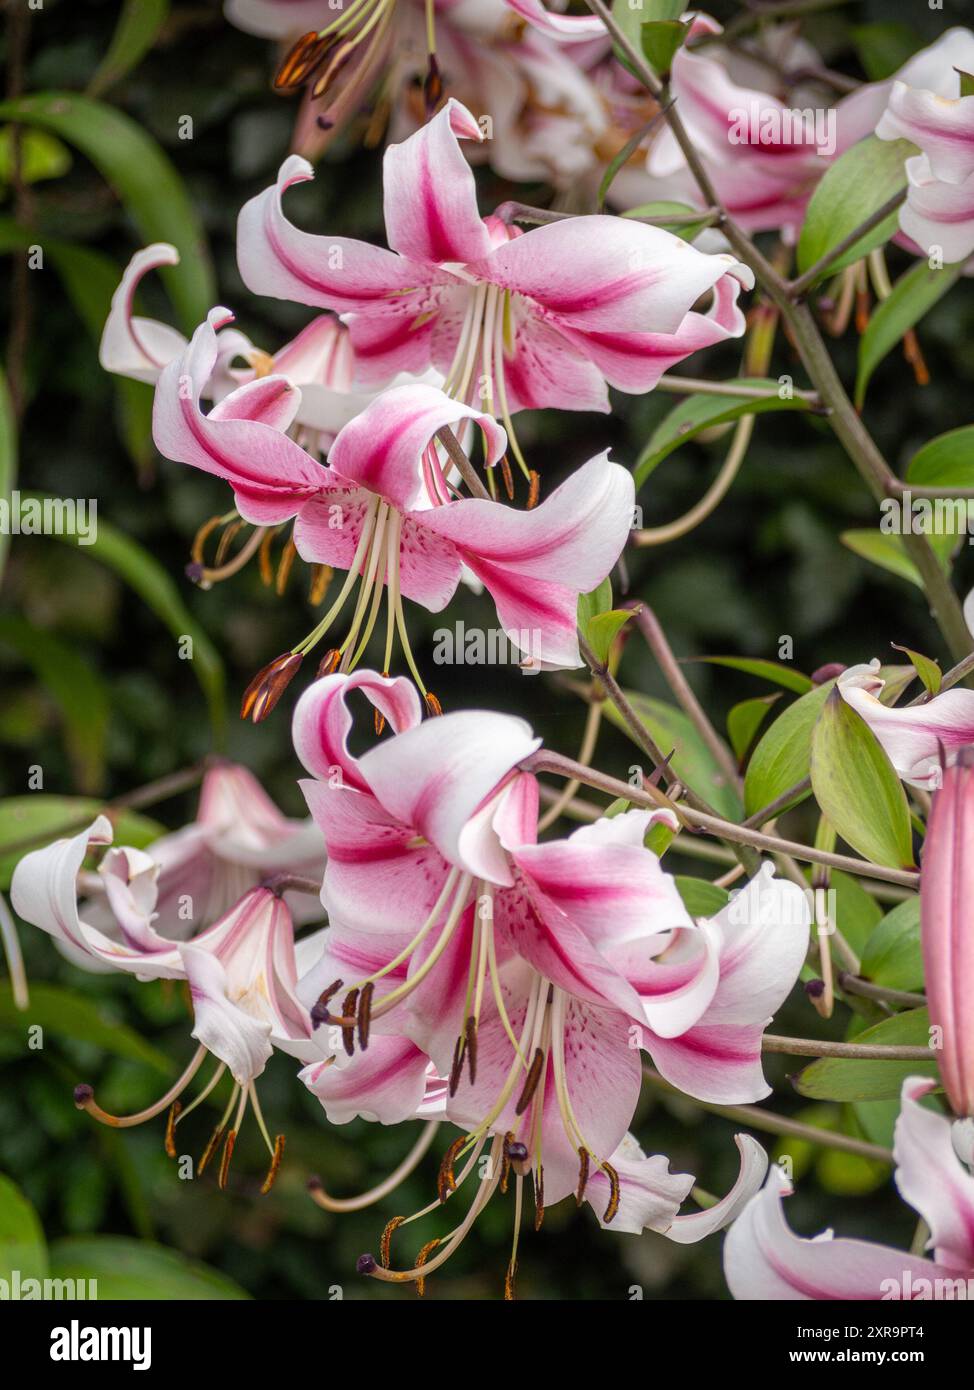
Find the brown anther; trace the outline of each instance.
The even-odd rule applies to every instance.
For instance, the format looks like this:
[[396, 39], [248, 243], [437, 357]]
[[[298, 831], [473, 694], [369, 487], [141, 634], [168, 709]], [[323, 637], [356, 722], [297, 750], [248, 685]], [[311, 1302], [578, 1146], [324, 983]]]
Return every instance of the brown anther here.
[[513, 476], [509, 460], [505, 452], [500, 461], [500, 467], [505, 490], [509, 500], [513, 500], [514, 496], [514, 483]]
[[202, 1154], [197, 1167], [197, 1176], [202, 1176], [212, 1159], [218, 1148], [224, 1133], [224, 1129], [221, 1125], [214, 1130]]
[[543, 1225], [545, 1208], [544, 1199], [544, 1184], [543, 1167], [539, 1164], [534, 1174], [534, 1189], [535, 1211], [534, 1228], [536, 1232], [540, 1231]]
[[[420, 1268], [425, 1265], [431, 1254], [441, 1242], [441, 1238], [435, 1238], [422, 1247], [416, 1258], [416, 1267]], [[416, 1292], [419, 1297], [423, 1297], [425, 1292], [425, 1278], [421, 1277], [416, 1280]]]
[[232, 541], [245, 524], [239, 520], [232, 523], [225, 528], [218, 544], [214, 561], [214, 568], [219, 568], [224, 562]]
[[290, 575], [297, 552], [292, 535], [288, 539], [283, 548], [278, 565], [275, 584], [275, 592], [281, 597], [285, 592]]
[[310, 1010], [310, 1015], [313, 1027], [317, 1027], [326, 1022], [332, 1022], [328, 1007], [330, 1001], [343, 986], [343, 982], [340, 978], [322, 992]]
[[431, 117], [435, 112], [443, 96], [444, 86], [435, 55], [431, 53], [429, 57], [428, 71], [423, 84], [423, 92], [426, 110], [427, 118]]
[[277, 533], [277, 528], [268, 528], [263, 537], [258, 552], [259, 571], [262, 583], [268, 588], [273, 582], [273, 567], [271, 557], [271, 549], [274, 538]]
[[283, 92], [295, 91], [302, 86], [321, 64], [330, 46], [331, 40], [324, 38], [316, 31], [310, 31], [298, 39], [286, 55], [279, 67], [273, 80], [273, 89]]
[[855, 301], [855, 328], [860, 335], [864, 334], [869, 325], [870, 317], [870, 302], [867, 290], [857, 289]]
[[324, 73], [317, 78], [311, 90], [311, 100], [317, 100], [325, 94], [356, 49], [354, 42], [346, 42], [335, 50]]
[[380, 737], [384, 730], [386, 723], [386, 718], [376, 706], [374, 709], [374, 729], [376, 737]]
[[920, 386], [927, 386], [930, 381], [930, 374], [921, 350], [916, 332], [911, 328], [906, 331], [903, 338], [903, 351], [906, 361], [912, 366], [916, 383]]
[[325, 654], [319, 663], [317, 674], [318, 678], [332, 674], [337, 668], [341, 660], [342, 654], [340, 648], [331, 648]]
[[437, 696], [430, 691], [427, 691], [424, 697], [428, 712], [432, 716], [440, 716], [443, 712], [442, 706]]
[[358, 988], [352, 988], [346, 996], [342, 1006], [342, 1016], [341, 1027], [344, 1050], [349, 1057], [353, 1057], [355, 1048], [356, 1012], [359, 994]]
[[168, 1157], [172, 1159], [177, 1157], [175, 1142], [175, 1131], [176, 1121], [182, 1108], [180, 1100], [175, 1100], [170, 1107], [167, 1118], [164, 1143], [165, 1151]]
[[529, 1068], [522, 1092], [515, 1108], [515, 1115], [522, 1115], [530, 1104], [541, 1077], [545, 1059], [544, 1050], [537, 1048]]
[[465, 1025], [464, 1044], [464, 1050], [467, 1058], [469, 1077], [471, 1086], [475, 1085], [476, 1077], [477, 1051], [477, 1023], [475, 1017], [469, 1016]]
[[380, 1239], [380, 1259], [383, 1268], [389, 1268], [391, 1255], [391, 1238], [396, 1229], [404, 1223], [406, 1217], [400, 1216], [395, 1216], [386, 1224]]
[[320, 606], [329, 588], [333, 575], [332, 566], [316, 563], [311, 566], [311, 579], [309, 589], [309, 602], [314, 606]]
[[230, 1129], [227, 1133], [222, 1155], [218, 1177], [218, 1185], [221, 1190], [226, 1190], [230, 1165], [235, 1145], [237, 1134], [236, 1130]]
[[512, 1258], [506, 1270], [504, 1284], [504, 1301], [515, 1301], [516, 1297], [515, 1288], [515, 1283], [517, 1268], [517, 1260]]
[[300, 667], [304, 656], [298, 652], [287, 652], [276, 658], [259, 672], [248, 685], [242, 698], [240, 714], [241, 719], [250, 718], [256, 725], [271, 713]]
[[359, 1048], [363, 1052], [368, 1048], [371, 1015], [372, 1001], [375, 986], [374, 982], [370, 981], [362, 987], [359, 998], [357, 1014], [357, 1029]]
[[452, 1098], [456, 1093], [462, 1073], [464, 1049], [464, 1039], [461, 1034], [456, 1040], [448, 1084], [448, 1094]]
[[529, 492], [527, 502], [527, 509], [532, 509], [537, 506], [540, 495], [540, 476], [537, 471], [533, 469], [529, 471]]
[[512, 1164], [508, 1148], [515, 1138], [514, 1131], [508, 1131], [504, 1137], [502, 1152], [502, 1168], [499, 1189], [502, 1195], [506, 1195]]
[[260, 1190], [260, 1195], [267, 1195], [273, 1186], [281, 1166], [285, 1144], [285, 1136], [281, 1134], [275, 1137], [274, 1149], [266, 1176]]
[[467, 1141], [467, 1135], [462, 1135], [454, 1140], [443, 1155], [437, 1177], [437, 1189], [439, 1201], [443, 1204], [456, 1188], [454, 1166], [457, 1156]]
[[590, 1171], [590, 1156], [588, 1151], [584, 1146], [580, 1146], [578, 1152], [580, 1161], [579, 1176], [576, 1192], [576, 1206], [580, 1207], [584, 1198]]
[[601, 1167], [610, 1184], [610, 1197], [602, 1219], [607, 1224], [611, 1223], [618, 1212], [620, 1203], [620, 1180], [617, 1172], [609, 1162], [602, 1162]]

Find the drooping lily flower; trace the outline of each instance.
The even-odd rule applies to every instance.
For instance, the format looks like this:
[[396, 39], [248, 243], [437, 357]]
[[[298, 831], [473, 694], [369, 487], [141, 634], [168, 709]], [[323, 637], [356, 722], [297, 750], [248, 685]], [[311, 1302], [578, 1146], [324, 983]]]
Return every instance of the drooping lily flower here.
[[378, 0], [337, 8], [326, 0], [227, 0], [226, 15], [240, 29], [289, 44], [275, 82], [278, 90], [305, 90], [292, 144], [293, 151], [314, 161], [362, 110], [367, 116], [364, 138], [367, 145], [403, 140], [421, 126], [446, 97], [458, 98], [471, 110], [489, 112], [494, 136], [478, 150], [504, 178], [519, 179], [549, 178], [561, 188], [593, 163], [592, 147], [606, 121], [587, 74], [548, 39], [520, 23], [502, 0], [438, 0], [430, 7], [425, 0]]
[[974, 34], [958, 29], [949, 47], [950, 63], [924, 64], [925, 70], [909, 81], [901, 77], [892, 84], [888, 104], [875, 130], [878, 137], [885, 140], [907, 139], [920, 148], [920, 154], [905, 160], [909, 184], [906, 202], [899, 212], [900, 229], [928, 256], [938, 247], [944, 262], [959, 262], [974, 253], [974, 97], [961, 95], [961, 73], [974, 67]]
[[[648, 1051], [665, 1077], [685, 1091], [709, 1100], [754, 1100], [767, 1093], [760, 1062], [762, 1029], [796, 979], [808, 943], [808, 912], [800, 890], [761, 874], [729, 911], [710, 922], [693, 923], [670, 876], [642, 842], [652, 815], [637, 810], [583, 829], [564, 841], [536, 844], [538, 790], [534, 775], [521, 769], [539, 743], [522, 720], [471, 710], [420, 723], [419, 700], [410, 684], [363, 672], [321, 679], [300, 699], [293, 722], [296, 751], [316, 780], [301, 784], [328, 845], [329, 863], [321, 893], [330, 921], [323, 956], [298, 989], [327, 1036], [328, 1055], [301, 1074], [332, 1117], [360, 1114], [393, 1122], [417, 1113], [439, 1077], [442, 1114], [466, 1131], [446, 1162], [479, 1150], [495, 1135], [522, 1176], [532, 1175], [538, 1209], [589, 1185], [610, 1224], [625, 1197], [628, 1222], [651, 1195], [649, 1225], [668, 1228], [687, 1187], [677, 1197], [658, 1160], [637, 1158], [626, 1138], [640, 1089], [640, 1047]], [[347, 749], [351, 718], [344, 700], [354, 690], [368, 697], [397, 734], [356, 760]], [[381, 1057], [332, 1073], [335, 1028], [353, 1050], [382, 1046]], [[621, 1145], [627, 1162], [623, 1173], [612, 1162]]]
[[[240, 386], [268, 375], [282, 375], [302, 391], [295, 419], [304, 430], [306, 444], [315, 440], [323, 452], [343, 424], [366, 405], [372, 394], [353, 392], [354, 362], [347, 331], [333, 315], [322, 315], [313, 320], [298, 336], [273, 355], [255, 347], [248, 337], [234, 327], [223, 328], [218, 336], [218, 351], [213, 370], [201, 393], [216, 402]], [[133, 314], [134, 299], [144, 275], [162, 266], [179, 264], [177, 248], [167, 243], [155, 243], [134, 254], [112, 299], [112, 306], [104, 327], [99, 352], [101, 365], [111, 373], [154, 384], [167, 364], [184, 354], [188, 342], [179, 331], [166, 324]], [[246, 368], [233, 366], [235, 359], [249, 363]]]
[[[320, 1054], [320, 1047], [311, 1047], [311, 1017], [296, 997], [297, 964], [291, 915], [281, 896], [263, 887], [251, 888], [217, 921], [185, 942], [164, 938], [156, 928], [156, 887], [160, 866], [144, 852], [127, 847], [109, 848], [98, 869], [115, 929], [111, 932], [82, 919], [78, 906], [78, 878], [88, 851], [112, 843], [112, 826], [106, 817], [100, 815], [87, 830], [23, 857], [15, 871], [10, 895], [18, 915], [69, 946], [73, 956], [147, 980], [163, 978], [188, 981], [194, 1016], [192, 1035], [200, 1045], [186, 1069], [164, 1096], [137, 1114], [121, 1117], [107, 1114], [97, 1103], [90, 1085], [76, 1087], [76, 1104], [110, 1127], [128, 1127], [145, 1122], [169, 1109], [166, 1149], [173, 1157], [175, 1124], [210, 1093], [228, 1068], [234, 1081], [228, 1108], [198, 1166], [202, 1172], [221, 1141], [226, 1141], [219, 1182], [224, 1187], [233, 1147], [249, 1101], [272, 1156], [265, 1191], [275, 1178], [283, 1146], [283, 1136], [271, 1144], [253, 1086], [276, 1045], [304, 1061]], [[180, 1100], [209, 1053], [218, 1061], [213, 1076], [191, 1106], [183, 1110]], [[303, 949], [317, 955], [319, 946], [312, 937]]]
[[933, 794], [921, 862], [921, 938], [931, 1022], [940, 1029], [939, 1070], [953, 1110], [958, 1117], [974, 1117], [974, 939], [969, 906], [974, 877], [974, 746], [960, 750], [955, 764], [942, 771], [942, 787]]
[[928, 1248], [933, 1250], [933, 1260], [867, 1241], [832, 1237], [830, 1230], [812, 1239], [796, 1238], [785, 1222], [781, 1201], [792, 1189], [779, 1168], [773, 1166], [764, 1190], [750, 1201], [726, 1236], [723, 1265], [732, 1296], [744, 1300], [920, 1300], [969, 1298], [974, 1278], [974, 1177], [952, 1140], [952, 1122], [919, 1102], [937, 1086], [934, 1081], [916, 1077], [905, 1080], [895, 1135], [896, 1183], [903, 1198], [921, 1214], [929, 1230]]
[[930, 789], [939, 785], [944, 754], [949, 762], [958, 748], [974, 743], [974, 691], [952, 687], [916, 705], [893, 707], [883, 704], [878, 696], [886, 683], [879, 677], [880, 662], [874, 658], [872, 662], [847, 668], [837, 679], [836, 688], [842, 697], [866, 722], [887, 754], [900, 777], [910, 785]]
[[[699, 349], [744, 332], [744, 318], [736, 303], [741, 287], [753, 284], [752, 272], [728, 255], [707, 256], [663, 230], [613, 217], [576, 217], [522, 232], [496, 218], [479, 216], [473, 174], [461, 150], [460, 139], [483, 140], [483, 132], [470, 111], [452, 99], [427, 125], [403, 143], [387, 149], [384, 160], [385, 222], [390, 251], [340, 237], [317, 237], [296, 229], [284, 216], [280, 197], [289, 186], [313, 176], [310, 164], [293, 156], [282, 165], [277, 184], [245, 205], [238, 224], [238, 261], [243, 281], [255, 292], [337, 310], [349, 324], [361, 383], [382, 382], [401, 370], [420, 371], [431, 364], [444, 374], [446, 394], [501, 417], [511, 435], [511, 414], [524, 408], [609, 409], [606, 383], [640, 394], [652, 388], [666, 369]], [[714, 299], [706, 314], [693, 310], [695, 302], [710, 291]]]
[[213, 310], [182, 358], [165, 371], [157, 389], [153, 432], [161, 453], [227, 479], [233, 487], [239, 515], [257, 526], [277, 525], [294, 517], [293, 541], [303, 558], [347, 571], [345, 584], [314, 632], [268, 671], [277, 691], [334, 621], [361, 578], [350, 630], [340, 650], [345, 670], [357, 663], [377, 623], [384, 589], [387, 601], [385, 668], [389, 667], [395, 631], [415, 677], [423, 689], [409, 645], [401, 599], [404, 595], [435, 613], [450, 601], [465, 565], [492, 592], [504, 630], [534, 664], [579, 665], [576, 629], [577, 599], [601, 582], [619, 556], [629, 532], [634, 491], [630, 474], [603, 455], [589, 461], [533, 510], [519, 511], [489, 500], [457, 497], [433, 437], [442, 427], [478, 424], [484, 433], [487, 463], [492, 465], [504, 452], [505, 434], [492, 418], [421, 384], [389, 389], [340, 432], [324, 468], [284, 432], [294, 412], [296, 390], [282, 377], [268, 377], [240, 389], [203, 415], [198, 398], [218, 352], [216, 329], [227, 311]]

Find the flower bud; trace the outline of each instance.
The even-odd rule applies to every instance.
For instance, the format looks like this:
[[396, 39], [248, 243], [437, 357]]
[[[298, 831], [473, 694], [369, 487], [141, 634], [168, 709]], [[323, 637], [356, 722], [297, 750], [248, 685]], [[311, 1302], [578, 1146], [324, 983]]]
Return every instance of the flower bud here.
[[955, 764], [943, 770], [941, 790], [934, 792], [922, 857], [921, 878], [921, 937], [931, 1023], [940, 1028], [943, 1042], [939, 1057], [941, 1078], [954, 1113], [961, 1117], [974, 1116], [974, 748], [966, 747], [960, 750]]

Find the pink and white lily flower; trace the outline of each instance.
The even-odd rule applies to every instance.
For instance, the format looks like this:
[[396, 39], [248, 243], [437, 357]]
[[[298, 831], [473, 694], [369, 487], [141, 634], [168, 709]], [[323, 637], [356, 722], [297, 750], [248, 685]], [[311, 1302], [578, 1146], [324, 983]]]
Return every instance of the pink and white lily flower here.
[[[273, 356], [255, 347], [246, 335], [231, 326], [218, 333], [218, 350], [213, 369], [201, 392], [205, 397], [218, 402], [240, 386], [269, 375], [283, 375], [301, 390], [294, 422], [303, 429], [305, 442], [324, 451], [342, 426], [367, 404], [374, 393], [353, 391], [354, 358], [347, 330], [334, 315], [320, 315]], [[104, 327], [99, 352], [101, 366], [114, 374], [155, 384], [165, 367], [184, 353], [188, 342], [180, 332], [163, 322], [134, 315], [134, 299], [144, 275], [161, 267], [179, 264], [179, 252], [169, 243], [155, 243], [134, 254], [112, 299], [112, 306]], [[239, 359], [249, 363], [246, 369], [232, 365]]]
[[[662, 229], [607, 216], [575, 217], [523, 232], [493, 216], [483, 220], [478, 212], [473, 174], [461, 150], [460, 139], [483, 140], [483, 132], [469, 110], [452, 99], [427, 125], [403, 143], [387, 149], [384, 159], [385, 222], [390, 251], [345, 238], [313, 236], [294, 227], [284, 216], [280, 199], [290, 185], [313, 177], [311, 166], [293, 155], [282, 165], [277, 184], [244, 206], [238, 225], [238, 263], [244, 283], [255, 292], [337, 310], [349, 324], [361, 383], [385, 382], [398, 371], [420, 371], [432, 365], [443, 373], [446, 393], [501, 417], [511, 434], [511, 414], [525, 408], [609, 409], [607, 383], [638, 394], [651, 389], [665, 370], [699, 349], [744, 333], [744, 316], [736, 304], [740, 290], [753, 284], [751, 271], [728, 255], [707, 256]], [[705, 314], [693, 310], [695, 302], [710, 291], [713, 303]]]
[[944, 755], [950, 762], [958, 749], [974, 743], [974, 691], [952, 687], [916, 705], [893, 707], [882, 704], [879, 696], [885, 684], [879, 675], [880, 663], [875, 657], [872, 662], [847, 668], [837, 679], [836, 688], [841, 696], [865, 721], [885, 751], [899, 776], [910, 785], [929, 790], [940, 785]]
[[725, 1238], [724, 1267], [731, 1294], [740, 1300], [899, 1300], [903, 1301], [969, 1298], [974, 1287], [974, 1176], [961, 1157], [962, 1147], [952, 1142], [955, 1130], [964, 1139], [959, 1126], [920, 1103], [936, 1086], [936, 1082], [916, 1077], [905, 1080], [895, 1135], [896, 1184], [903, 1198], [922, 1215], [929, 1232], [927, 1248], [933, 1250], [932, 1260], [871, 1242], [833, 1237], [830, 1230], [812, 1239], [796, 1238], [785, 1222], [781, 1200], [792, 1188], [779, 1167], [773, 1167], [764, 1190], [750, 1201]]
[[921, 151], [905, 161], [909, 184], [907, 198], [899, 217], [901, 230], [928, 256], [938, 247], [945, 262], [960, 262], [974, 253], [974, 96], [961, 96], [961, 73], [974, 69], [974, 35], [965, 30], [956, 30], [949, 47], [950, 63], [926, 64], [924, 72], [893, 81], [888, 104], [875, 130], [878, 137], [885, 140], [908, 139]]
[[[421, 705], [411, 684], [364, 671], [322, 678], [301, 697], [293, 720], [296, 752], [316, 779], [301, 784], [330, 852], [321, 898], [330, 915], [323, 956], [298, 987], [323, 1035], [323, 1056], [300, 1074], [334, 1121], [362, 1116], [390, 1124], [431, 1112], [463, 1127], [445, 1160], [454, 1190], [453, 1161], [465, 1158], [467, 1173], [486, 1144], [520, 1177], [532, 1175], [539, 1210], [573, 1192], [597, 1205], [604, 1223], [631, 1230], [650, 1228], [693, 1240], [720, 1226], [764, 1177], [765, 1159], [757, 1146], [742, 1146], [743, 1173], [727, 1205], [682, 1227], [676, 1213], [693, 1180], [669, 1175], [665, 1159], [644, 1157], [627, 1134], [641, 1087], [640, 1047], [680, 1089], [709, 1100], [754, 1100], [768, 1093], [760, 1061], [762, 1029], [797, 977], [808, 943], [808, 910], [800, 890], [772, 879], [768, 865], [734, 904], [712, 921], [695, 923], [643, 836], [656, 813], [632, 811], [548, 844], [536, 843], [538, 783], [524, 765], [539, 745], [526, 724], [509, 716], [469, 710], [421, 722]], [[365, 694], [396, 735], [357, 759], [348, 752], [351, 692]], [[334, 1058], [341, 1041], [354, 1059], [337, 1071]]]
[[268, 377], [240, 389], [203, 415], [198, 398], [218, 353], [216, 329], [227, 311], [214, 310], [181, 359], [166, 369], [157, 389], [153, 432], [161, 453], [227, 479], [233, 487], [239, 515], [260, 527], [294, 519], [293, 540], [302, 558], [348, 571], [345, 584], [315, 631], [289, 655], [290, 673], [336, 619], [355, 585], [361, 581], [350, 631], [341, 649], [345, 669], [357, 663], [374, 629], [385, 589], [387, 604], [386, 669], [396, 629], [417, 681], [402, 608], [403, 595], [436, 613], [450, 601], [465, 566], [493, 595], [504, 630], [534, 664], [580, 665], [576, 631], [577, 599], [600, 583], [619, 556], [630, 530], [634, 492], [631, 474], [602, 455], [589, 461], [533, 510], [519, 511], [488, 499], [457, 499], [433, 438], [440, 428], [477, 424], [483, 431], [488, 466], [504, 454], [505, 434], [492, 418], [423, 384], [390, 388], [339, 433], [324, 468], [285, 433], [294, 410], [295, 389], [282, 377]]

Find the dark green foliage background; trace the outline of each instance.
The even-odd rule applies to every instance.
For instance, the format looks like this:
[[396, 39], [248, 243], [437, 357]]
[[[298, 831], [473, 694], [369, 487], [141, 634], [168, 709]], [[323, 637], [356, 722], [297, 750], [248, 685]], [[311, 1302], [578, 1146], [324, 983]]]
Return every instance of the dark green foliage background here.
[[[221, 1197], [209, 1179], [181, 1183], [163, 1153], [161, 1123], [119, 1135], [97, 1127], [71, 1105], [72, 1083], [90, 1079], [109, 1108], [135, 1110], [166, 1087], [165, 1076], [87, 1045], [50, 1038], [43, 1052], [25, 1051], [22, 1021], [0, 1029], [0, 1165], [36, 1203], [49, 1234], [100, 1232], [152, 1237], [213, 1264], [260, 1298], [328, 1299], [340, 1284], [346, 1297], [411, 1297], [409, 1293], [357, 1281], [352, 1269], [390, 1215], [423, 1206], [434, 1195], [435, 1158], [410, 1180], [391, 1206], [348, 1217], [328, 1217], [303, 1191], [308, 1173], [321, 1173], [334, 1193], [354, 1193], [382, 1177], [408, 1148], [409, 1132], [359, 1124], [332, 1129], [285, 1057], [275, 1057], [259, 1087], [269, 1124], [289, 1137], [285, 1166], [271, 1197], [254, 1195], [265, 1157], [252, 1123], [237, 1146], [234, 1194]], [[776, 658], [780, 636], [791, 635], [798, 668], [887, 657], [890, 640], [945, 658], [919, 590], [869, 567], [840, 545], [841, 530], [874, 524], [874, 504], [823, 422], [786, 415], [760, 418], [743, 473], [719, 511], [683, 542], [629, 556], [631, 593], [650, 600], [679, 654], [733, 653]], [[254, 671], [305, 633], [311, 621], [297, 574], [284, 602], [265, 591], [252, 570], [206, 594], [195, 591], [181, 575], [199, 522], [229, 505], [223, 484], [162, 460], [138, 477], [115, 429], [113, 385], [99, 367], [94, 346], [50, 268], [31, 276], [32, 323], [26, 367], [29, 392], [21, 449], [20, 485], [99, 500], [100, 515], [143, 544], [166, 568], [226, 661], [231, 715], [226, 752], [253, 767], [289, 814], [303, 811], [288, 734], [289, 700], [260, 728], [236, 721], [234, 704]], [[107, 98], [130, 114], [170, 153], [204, 221], [215, 261], [219, 296], [258, 343], [271, 350], [308, 320], [308, 311], [247, 295], [234, 261], [234, 219], [241, 202], [269, 183], [287, 147], [295, 106], [271, 94], [272, 48], [227, 26], [217, 5], [177, 0], [160, 43]], [[112, 707], [101, 793], [117, 794], [196, 760], [211, 747], [205, 700], [169, 634], [134, 595], [83, 551], [45, 538], [14, 540], [0, 598], [0, 609], [70, 643], [104, 684]], [[600, 1233], [590, 1214], [565, 1203], [548, 1213], [543, 1234], [522, 1239], [519, 1290], [524, 1298], [625, 1299], [638, 1284], [647, 1298], [725, 1298], [717, 1238], [698, 1248]], [[879, 368], [866, 409], [868, 425], [899, 470], [926, 438], [971, 421], [974, 298], [964, 282], [924, 320], [919, 333], [933, 381], [921, 391], [897, 352]], [[47, 792], [77, 793], [57, 708], [15, 651], [0, 643], [0, 793], [24, 795], [29, 764], [42, 764]], [[628, 465], [675, 399], [656, 394], [639, 401], [617, 395], [613, 418], [546, 413], [524, 420], [523, 440], [546, 488], [607, 444]], [[178, 991], [79, 972], [66, 965], [40, 933], [22, 929], [31, 979], [66, 985], [133, 1027], [181, 1065], [189, 1055], [187, 1017]], [[32, 19], [27, 90], [84, 88], [106, 47], [119, 9], [113, 0], [49, 0]], [[432, 677], [445, 709], [477, 704], [524, 713], [552, 747], [574, 754], [584, 714], [580, 701], [548, 676], [529, 681], [507, 668], [445, 668]], [[55, 235], [106, 251], [122, 266], [140, 243], [126, 209], [81, 155], [66, 176], [33, 187], [37, 241]], [[348, 143], [329, 156], [314, 185], [291, 194], [290, 213], [305, 227], [382, 240], [379, 155]], [[737, 1169], [731, 1126], [682, 1102], [665, 1106], [646, 1096], [635, 1129], [644, 1144], [714, 1191], [724, 1191]], [[805, 26], [831, 65], [862, 76], [850, 26], [883, 20], [908, 25], [916, 47], [974, 16], [960, 0], [934, 12], [917, 0], [866, 0], [811, 17]], [[888, 1185], [861, 1197], [839, 1197], [809, 1175], [788, 1207], [795, 1227], [909, 1242], [914, 1222]], [[510, 1239], [512, 1202], [496, 1199], [448, 1270], [430, 1281], [430, 1298], [498, 1297]], [[700, 496], [718, 466], [723, 446], [688, 444], [660, 466], [640, 496], [649, 526], [677, 516]], [[766, 690], [748, 676], [696, 665], [689, 670], [696, 690], [718, 722], [735, 701]], [[665, 698], [652, 662], [631, 642], [624, 657], [624, 682]], [[725, 378], [739, 371], [739, 345], [687, 363], [684, 372]], [[623, 737], [607, 729], [600, 744], [600, 766], [623, 777], [635, 758]], [[545, 190], [506, 185], [482, 173], [483, 209], [509, 197], [538, 202]], [[781, 1033], [822, 1026], [801, 998], [778, 1020]], [[488, 602], [462, 592], [448, 617], [482, 625]], [[174, 828], [193, 815], [191, 794], [150, 811]], [[413, 609], [414, 647], [428, 653], [438, 619]], [[771, 1059], [778, 1107], [800, 1110], [781, 1063]], [[834, 349], [846, 382], [855, 374], [853, 332]], [[145, 311], [170, 316], [158, 284], [146, 283]], [[803, 374], [784, 343], [779, 343], [773, 371]], [[207, 1121], [198, 1116], [186, 1125], [195, 1150], [205, 1142]], [[811, 834], [808, 812], [797, 811], [785, 828]], [[177, 139], [178, 119], [193, 116], [195, 139]], [[963, 552], [956, 565], [962, 593], [973, 573]], [[419, 1228], [424, 1241], [444, 1228], [435, 1217]], [[894, 276], [910, 262], [892, 250]], [[739, 7], [714, 4], [725, 20]]]

